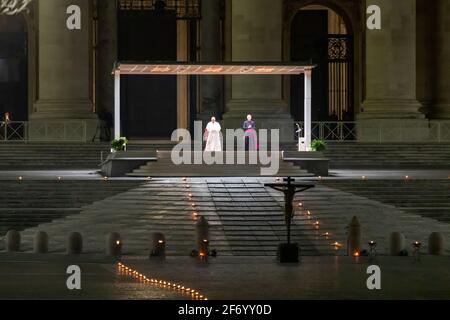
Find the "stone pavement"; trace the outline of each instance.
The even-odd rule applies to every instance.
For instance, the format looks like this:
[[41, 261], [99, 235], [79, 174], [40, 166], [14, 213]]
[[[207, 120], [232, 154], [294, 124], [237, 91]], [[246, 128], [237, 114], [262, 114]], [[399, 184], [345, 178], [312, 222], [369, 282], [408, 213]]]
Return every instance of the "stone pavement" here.
[[81, 284], [82, 290], [68, 290], [66, 285], [67, 277], [66, 270], [71, 263], [65, 263], [63, 258], [58, 261], [48, 262], [0, 262], [0, 300], [80, 300], [96, 300], [100, 299], [115, 300], [125, 300], [129, 299], [138, 300], [144, 299], [153, 300], [176, 300], [189, 298], [177, 292], [170, 292], [160, 288], [147, 286], [137, 283], [134, 279], [120, 276], [112, 265], [100, 263], [90, 263], [86, 262], [77, 264], [81, 269]]
[[[193, 288], [203, 294], [210, 300], [237, 300], [260, 299], [264, 300], [331, 299], [450, 299], [450, 260], [446, 257], [434, 257], [424, 256], [420, 262], [414, 262], [413, 257], [379, 257], [370, 263], [367, 258], [331, 257], [303, 257], [301, 263], [297, 264], [280, 265], [271, 258], [255, 257], [220, 257], [212, 259], [207, 263], [191, 258], [169, 258], [165, 261], [142, 259], [124, 259], [123, 263], [150, 278], [155, 278]], [[100, 260], [72, 261], [63, 255], [53, 256], [44, 262], [30, 254], [30, 259], [8, 258], [0, 254], [0, 299], [169, 299], [179, 299], [188, 300], [192, 298], [177, 291], [148, 284], [143, 284], [128, 276], [121, 275], [116, 265]], [[80, 265], [82, 272], [82, 291], [70, 291], [66, 289], [66, 267], [73, 264]], [[366, 285], [368, 265], [378, 264], [381, 269], [381, 290], [368, 290]]]

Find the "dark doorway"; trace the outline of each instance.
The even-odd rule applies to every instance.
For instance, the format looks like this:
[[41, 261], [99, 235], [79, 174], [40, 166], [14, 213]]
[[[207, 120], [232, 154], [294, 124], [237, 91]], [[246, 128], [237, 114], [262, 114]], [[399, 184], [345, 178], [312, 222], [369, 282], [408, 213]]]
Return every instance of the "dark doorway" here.
[[[313, 70], [312, 83], [312, 121], [324, 120], [328, 116], [327, 107], [327, 98], [328, 82], [327, 61], [328, 15], [327, 11], [321, 10], [305, 10], [297, 13], [292, 24], [291, 35], [291, 61], [307, 61], [311, 59], [314, 64], [317, 64], [317, 68]], [[291, 77], [291, 112], [295, 120], [300, 121], [304, 119], [304, 113], [303, 109], [304, 101], [304, 75]]]
[[[130, 139], [168, 139], [177, 126], [177, 76], [128, 76], [122, 77], [121, 86], [122, 123], [123, 133]], [[119, 52], [119, 61], [176, 61], [177, 53], [177, 24], [175, 11], [135, 10], [119, 10], [119, 28], [118, 32]]]
[[[324, 7], [324, 10], [308, 9], [299, 11], [293, 20], [291, 32], [291, 60], [296, 61], [302, 61], [312, 59], [313, 63], [317, 64], [317, 68], [313, 71], [312, 106], [312, 120], [325, 122], [348, 121], [353, 121], [354, 117], [353, 64], [353, 38], [343, 18], [333, 10]], [[291, 80], [291, 113], [297, 121], [303, 121], [304, 76], [293, 76]]]
[[0, 116], [2, 120], [5, 113], [9, 112], [12, 121], [28, 121], [28, 53], [27, 28], [25, 18], [20, 14], [12, 16], [0, 15]]

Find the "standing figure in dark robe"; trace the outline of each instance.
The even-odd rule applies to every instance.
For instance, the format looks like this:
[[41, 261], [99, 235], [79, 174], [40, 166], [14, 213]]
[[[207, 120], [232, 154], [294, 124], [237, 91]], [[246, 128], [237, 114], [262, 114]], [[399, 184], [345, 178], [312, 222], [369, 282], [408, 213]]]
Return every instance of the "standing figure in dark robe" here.
[[243, 127], [243, 128], [245, 132], [245, 150], [248, 151], [257, 151], [258, 149], [258, 142], [257, 138], [256, 125], [254, 121], [252, 119], [252, 115], [248, 115], [247, 117], [247, 121], [244, 122]]

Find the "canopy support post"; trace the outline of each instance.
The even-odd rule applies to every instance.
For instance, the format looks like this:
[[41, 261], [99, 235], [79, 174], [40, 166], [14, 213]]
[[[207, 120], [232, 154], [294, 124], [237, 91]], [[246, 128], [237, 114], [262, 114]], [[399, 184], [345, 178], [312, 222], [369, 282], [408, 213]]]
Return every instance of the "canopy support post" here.
[[305, 141], [306, 151], [312, 151], [311, 145], [312, 135], [311, 113], [312, 81], [312, 69], [306, 69], [304, 73], [305, 77], [304, 85], [304, 99], [305, 97], [304, 104], [304, 135]]
[[120, 71], [116, 70], [114, 74], [114, 89], [115, 93], [114, 110], [114, 135], [115, 139], [119, 139], [121, 136], [121, 112], [120, 99], [121, 101], [120, 92], [121, 88], [120, 87]]

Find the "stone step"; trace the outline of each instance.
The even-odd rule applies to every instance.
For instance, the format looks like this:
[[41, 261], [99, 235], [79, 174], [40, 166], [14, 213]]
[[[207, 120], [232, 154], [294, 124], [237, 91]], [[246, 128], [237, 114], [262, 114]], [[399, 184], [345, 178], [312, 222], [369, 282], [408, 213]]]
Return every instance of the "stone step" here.
[[330, 159], [330, 167], [335, 168], [378, 168], [382, 167], [387, 168], [450, 168], [450, 144], [407, 144], [391, 144], [357, 143], [336, 143], [330, 142], [324, 156]]
[[324, 182], [327, 186], [340, 189], [361, 196], [394, 206], [409, 213], [413, 213], [419, 216], [430, 218], [443, 222], [450, 222], [450, 180], [435, 180], [431, 181], [415, 180], [410, 180], [406, 182], [401, 180], [383, 181], [370, 180], [366, 181], [354, 180], [352, 181], [346, 180], [340, 181], [330, 181]]
[[109, 152], [110, 148], [109, 143], [63, 143], [59, 142], [51, 143], [31, 143], [9, 142], [8, 143], [0, 142], [0, 169], [16, 169], [25, 168], [29, 169], [48, 168], [96, 168], [101, 161], [101, 154], [103, 151], [105, 158]]
[[2, 180], [0, 183], [0, 189], [4, 192], [0, 192], [0, 236], [11, 229], [21, 230], [79, 213], [83, 207], [103, 199], [111, 197], [141, 184], [139, 181], [109, 181], [106, 183], [103, 181], [74, 181], [66, 180], [62, 181], [30, 180], [18, 182], [14, 181]]

